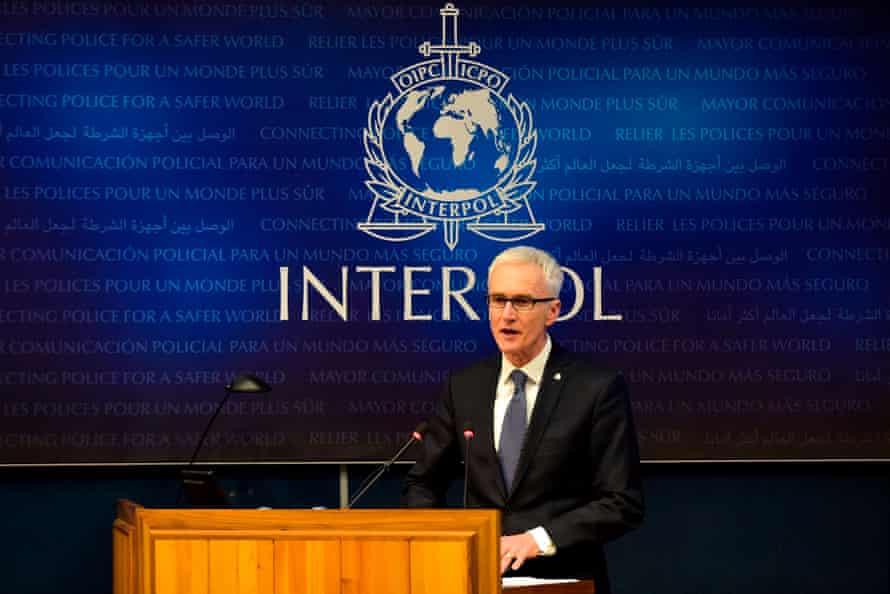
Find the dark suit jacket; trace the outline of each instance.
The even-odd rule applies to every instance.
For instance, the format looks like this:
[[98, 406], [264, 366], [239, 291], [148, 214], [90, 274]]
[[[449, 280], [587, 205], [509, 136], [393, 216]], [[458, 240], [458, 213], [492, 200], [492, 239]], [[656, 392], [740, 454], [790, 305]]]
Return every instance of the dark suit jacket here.
[[644, 508], [639, 469], [639, 454], [626, 385], [620, 374], [596, 368], [554, 343], [545, 369], [511, 490], [504, 484], [493, 440], [493, 406], [500, 369], [500, 353], [452, 375], [444, 388], [441, 402], [420, 445], [417, 462], [407, 475], [402, 504], [408, 507], [435, 507], [443, 505], [448, 484], [459, 473], [464, 454], [463, 429], [470, 422], [476, 436], [470, 447], [468, 490], [468, 507], [501, 509], [503, 534], [515, 534], [543, 525], [558, 549], [556, 555], [529, 560], [516, 574], [540, 577], [594, 578], [598, 594], [610, 591], [602, 545], [643, 522]]

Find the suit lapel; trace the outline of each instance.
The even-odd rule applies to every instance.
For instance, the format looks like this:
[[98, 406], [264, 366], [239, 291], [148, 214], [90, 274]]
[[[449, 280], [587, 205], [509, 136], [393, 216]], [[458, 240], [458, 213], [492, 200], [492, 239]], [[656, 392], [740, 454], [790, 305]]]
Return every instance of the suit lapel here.
[[555, 407], [562, 393], [562, 389], [565, 382], [564, 372], [567, 362], [566, 351], [554, 343], [543, 374], [529, 426], [526, 433], [513, 485], [518, 488], [532, 460]]
[[495, 469], [497, 493], [498, 497], [502, 502], [507, 500], [507, 492], [500, 469], [500, 463], [495, 447], [493, 430], [494, 424], [494, 402], [497, 392], [497, 383], [500, 373], [501, 358], [499, 354], [491, 359], [490, 365], [486, 366], [484, 373], [480, 378], [479, 389], [483, 391], [479, 398], [473, 399], [480, 404], [475, 411], [473, 422], [478, 441], [479, 450], [485, 459], [485, 466]]

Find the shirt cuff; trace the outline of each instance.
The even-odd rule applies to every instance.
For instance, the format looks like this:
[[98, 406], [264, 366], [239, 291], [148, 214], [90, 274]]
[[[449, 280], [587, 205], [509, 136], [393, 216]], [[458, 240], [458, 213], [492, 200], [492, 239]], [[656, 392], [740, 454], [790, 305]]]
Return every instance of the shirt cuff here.
[[540, 526], [528, 531], [535, 541], [539, 549], [541, 556], [551, 556], [556, 554], [556, 547], [549, 536], [546, 530], [541, 526]]

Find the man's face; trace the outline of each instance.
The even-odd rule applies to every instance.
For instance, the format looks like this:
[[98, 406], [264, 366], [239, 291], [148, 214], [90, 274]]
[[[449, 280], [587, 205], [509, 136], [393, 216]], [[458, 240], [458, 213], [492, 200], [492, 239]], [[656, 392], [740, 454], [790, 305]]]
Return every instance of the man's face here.
[[[546, 343], [546, 328], [554, 323], [559, 315], [560, 303], [557, 299], [553, 301], [536, 303], [527, 311], [517, 311], [510, 302], [502, 310], [489, 306], [490, 328], [499, 349], [515, 367], [521, 367], [535, 357], [543, 348]], [[536, 264], [507, 262], [498, 264], [491, 272], [489, 279], [488, 294], [505, 296], [509, 298], [521, 297], [542, 298], [557, 297], [550, 294], [543, 272]]]

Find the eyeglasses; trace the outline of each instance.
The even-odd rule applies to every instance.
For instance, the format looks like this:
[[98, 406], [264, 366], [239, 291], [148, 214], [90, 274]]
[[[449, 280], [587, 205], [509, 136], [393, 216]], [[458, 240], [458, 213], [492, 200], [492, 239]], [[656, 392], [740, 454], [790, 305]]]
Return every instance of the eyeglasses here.
[[512, 304], [513, 308], [518, 311], [527, 311], [532, 309], [537, 303], [554, 301], [558, 299], [554, 297], [542, 298], [535, 298], [528, 296], [521, 296], [509, 297], [504, 295], [495, 294], [486, 296], [489, 307], [493, 309], [504, 309], [508, 303]]

